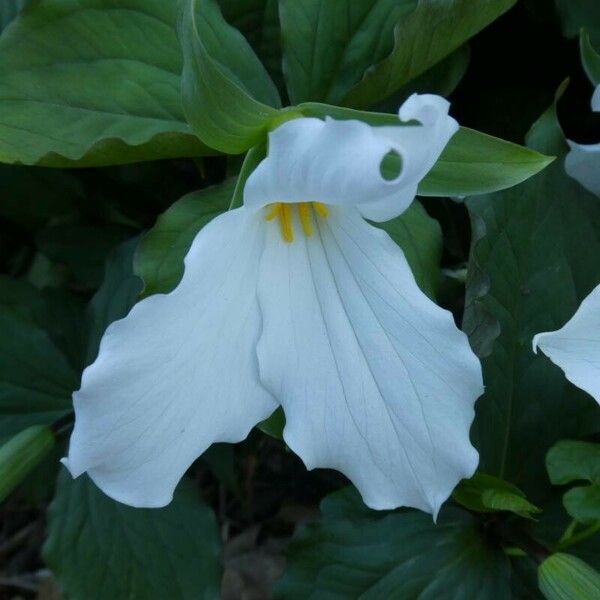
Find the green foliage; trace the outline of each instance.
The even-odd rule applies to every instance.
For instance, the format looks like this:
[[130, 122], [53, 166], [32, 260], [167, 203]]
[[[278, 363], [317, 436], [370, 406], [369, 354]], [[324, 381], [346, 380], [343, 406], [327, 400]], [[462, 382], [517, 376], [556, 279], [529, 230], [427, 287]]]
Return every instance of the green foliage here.
[[77, 386], [78, 377], [68, 360], [44, 327], [43, 311], [44, 301], [39, 292], [27, 284], [1, 277], [0, 293], [0, 440], [12, 436], [33, 425], [50, 424], [71, 410], [70, 395]]
[[569, 554], [557, 553], [546, 559], [539, 567], [538, 574], [539, 588], [547, 600], [584, 600], [596, 598], [600, 595], [600, 574], [582, 560]]
[[0, 161], [51, 166], [83, 166], [113, 164], [177, 156], [198, 155], [207, 152], [191, 133], [181, 111], [180, 92], [181, 57], [175, 33], [176, 3], [171, 0], [41, 0], [17, 20], [0, 38]]
[[595, 85], [600, 85], [600, 55], [592, 45], [588, 31], [582, 30], [580, 37], [580, 53], [583, 66], [591, 82]]
[[215, 0], [184, 0], [179, 32], [184, 61], [182, 81], [183, 106], [186, 117], [197, 136], [206, 144], [221, 151], [234, 154], [243, 152], [258, 143], [265, 134], [271, 120], [275, 119], [280, 102], [276, 88], [266, 71], [241, 34], [226, 23]]
[[477, 411], [473, 432], [480, 455], [480, 469], [517, 483], [536, 501], [547, 487], [547, 478], [539, 468], [549, 447], [560, 439], [584, 435], [597, 429], [600, 416], [597, 405], [565, 380], [563, 373], [544, 357], [533, 355], [531, 341], [534, 334], [559, 328], [572, 316], [580, 302], [598, 282], [597, 262], [588, 260], [590, 253], [600, 252], [600, 206], [595, 198], [564, 173], [563, 160], [567, 147], [553, 110], [549, 110], [536, 124], [529, 135], [529, 145], [542, 152], [560, 157], [539, 175], [509, 191], [469, 199], [467, 203], [474, 233], [467, 286], [467, 303], [464, 326], [478, 346], [492, 352], [483, 361], [486, 392], [476, 405]]
[[46, 426], [32, 426], [14, 436], [0, 447], [0, 502], [4, 500], [9, 493], [28, 475], [53, 448], [55, 439], [51, 431]]
[[280, 9], [284, 56], [284, 71], [291, 102], [295, 104], [308, 101], [323, 101], [331, 103], [339, 103], [351, 88], [358, 83], [369, 67], [383, 59], [393, 48], [393, 28], [398, 21], [414, 10], [418, 0], [345, 0], [334, 2], [326, 0], [280, 0]]
[[390, 54], [367, 72], [361, 81], [352, 88], [342, 101], [344, 105], [358, 108], [370, 106], [388, 97], [398, 89], [421, 74], [458, 48], [466, 41], [511, 7], [517, 0], [420, 0], [417, 8], [399, 21], [394, 30], [394, 47]]
[[574, 441], [561, 441], [550, 449], [546, 458], [546, 466], [551, 482], [556, 485], [562, 485], [578, 481], [588, 481], [590, 485], [576, 487], [566, 492], [563, 498], [563, 503], [567, 511], [573, 518], [584, 523], [600, 521], [600, 445], [591, 443]]
[[229, 208], [236, 180], [229, 180], [225, 183], [188, 194], [175, 203], [158, 219], [156, 225], [143, 237], [135, 258], [135, 272], [144, 282], [144, 296], [156, 293], [167, 293], [176, 287], [183, 274], [183, 260], [195, 236], [209, 221]]
[[0, 5], [0, 33], [23, 9], [28, 4], [30, 0], [4, 0]]
[[471, 479], [462, 481], [453, 492], [453, 498], [456, 502], [470, 510], [483, 513], [494, 512], [510, 512], [525, 518], [530, 518], [541, 510], [529, 502], [522, 491], [514, 485], [495, 477], [477, 472]]
[[436, 526], [430, 516], [414, 511], [388, 513], [372, 511], [363, 506], [355, 489], [349, 488], [325, 499], [321, 507], [323, 517], [321, 521], [300, 531], [289, 546], [287, 571], [278, 584], [275, 597], [287, 600], [313, 598], [329, 598], [337, 600], [395, 598], [410, 600], [449, 599], [507, 600], [511, 597], [508, 582], [509, 565], [500, 548], [484, 539], [475, 519], [458, 509], [444, 509]]
[[212, 513], [201, 502], [193, 486], [181, 483], [170, 506], [162, 509], [135, 509], [118, 503], [103, 495], [85, 475], [74, 482], [64, 470], [59, 478], [56, 496], [49, 509], [48, 538], [44, 548], [44, 557], [52, 569], [61, 587], [71, 600], [114, 600], [118, 598], [138, 598], [146, 600], [217, 600], [220, 577], [218, 532]]
[[573, 38], [577, 36], [582, 28], [588, 28], [593, 42], [600, 45], [600, 4], [595, 0], [555, 0], [557, 11], [562, 24], [563, 33], [567, 37]]

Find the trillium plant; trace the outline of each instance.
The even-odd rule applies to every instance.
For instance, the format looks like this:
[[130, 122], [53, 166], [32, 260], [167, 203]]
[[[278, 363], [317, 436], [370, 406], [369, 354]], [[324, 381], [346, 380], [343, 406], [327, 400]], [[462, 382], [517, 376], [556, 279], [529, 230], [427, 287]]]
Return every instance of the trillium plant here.
[[600, 15], [595, 2], [467, 0], [2, 0], [0, 21], [0, 598], [88, 600], [306, 600], [596, 600], [600, 595]]
[[[341, 470], [356, 485], [367, 505], [378, 510], [409, 506], [436, 513], [460, 479], [473, 475], [478, 455], [468, 439], [474, 402], [483, 391], [480, 363], [450, 313], [436, 306], [418, 287], [400, 247], [364, 219], [383, 221], [399, 216], [413, 201], [419, 185], [459, 126], [448, 114], [448, 102], [438, 96], [412, 95], [400, 108], [398, 125], [373, 127], [355, 120], [301, 118], [287, 121], [269, 134], [268, 153], [245, 182], [242, 207], [223, 213], [199, 232], [187, 254], [182, 282], [169, 295], [154, 295], [137, 304], [126, 318], [110, 325], [101, 343], [98, 358], [83, 374], [81, 389], [73, 395], [76, 419], [66, 464], [75, 477], [86, 471], [107, 495], [133, 506], [165, 506], [189, 465], [214, 442], [239, 442], [253, 427], [282, 405], [287, 420], [283, 438], [309, 468], [326, 467]], [[391, 150], [401, 156], [402, 168], [399, 176], [387, 181], [381, 174], [381, 162]]]

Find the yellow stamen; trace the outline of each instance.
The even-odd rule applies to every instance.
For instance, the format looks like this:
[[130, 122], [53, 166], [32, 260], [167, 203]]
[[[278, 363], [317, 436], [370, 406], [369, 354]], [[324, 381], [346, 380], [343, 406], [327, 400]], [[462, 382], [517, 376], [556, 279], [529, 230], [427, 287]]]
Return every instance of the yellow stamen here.
[[264, 220], [271, 221], [278, 217], [282, 237], [285, 242], [291, 243], [294, 239], [293, 222], [293, 206], [296, 205], [298, 212], [298, 218], [304, 234], [309, 238], [313, 232], [313, 224], [311, 210], [311, 205], [317, 216], [324, 218], [328, 218], [329, 212], [325, 204], [317, 202], [310, 202], [288, 203], [276, 202], [269, 205]]
[[291, 205], [287, 203], [280, 203], [280, 220], [281, 230], [283, 238], [286, 242], [292, 242], [293, 240], [292, 212]]
[[270, 205], [267, 215], [265, 216], [265, 220], [270, 221], [272, 220], [279, 215], [280, 209], [280, 203], [275, 203]]
[[307, 201], [297, 204], [299, 217], [304, 234], [309, 237], [313, 234], [312, 226], [310, 210], [310, 205]]
[[323, 204], [319, 202], [313, 202], [313, 205], [316, 212], [319, 216], [323, 218], [327, 218], [329, 214], [329, 211], [327, 207]]

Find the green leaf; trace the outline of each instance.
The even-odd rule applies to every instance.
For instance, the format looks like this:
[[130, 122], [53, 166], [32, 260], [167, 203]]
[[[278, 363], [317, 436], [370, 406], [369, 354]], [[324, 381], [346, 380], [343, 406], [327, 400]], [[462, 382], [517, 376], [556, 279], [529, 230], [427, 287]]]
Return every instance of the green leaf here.
[[239, 30], [246, 38], [277, 85], [283, 89], [281, 36], [279, 18], [279, 5], [278, 0], [217, 0], [227, 22]]
[[13, 20], [31, 0], [3, 0], [0, 4], [0, 34], [6, 26], [10, 24]]
[[[552, 162], [553, 158], [531, 149], [508, 142], [462, 126], [450, 140], [436, 164], [420, 183], [418, 194], [424, 196], [466, 196], [497, 191], [513, 186], [536, 174]], [[363, 121], [373, 126], [384, 125], [402, 126], [395, 115], [354, 110], [317, 103], [306, 103], [296, 107], [303, 115], [321, 118], [328, 116], [338, 119], [355, 119]]]
[[344, 105], [358, 108], [370, 106], [388, 97], [401, 87], [421, 74], [455, 50], [512, 6], [516, 0], [420, 0], [417, 8], [398, 22], [394, 30], [394, 45], [391, 53], [367, 72], [361, 81], [351, 89], [342, 101]]
[[600, 444], [566, 440], [558, 443], [551, 448], [546, 457], [546, 466], [551, 482], [556, 485], [562, 485], [577, 481], [587, 481], [593, 485], [576, 487], [566, 492], [563, 498], [563, 503], [569, 515], [581, 522], [586, 523], [600, 519]]
[[20, 432], [0, 447], [0, 502], [2, 502], [10, 492], [24, 480], [27, 476], [53, 448], [55, 441], [53, 433], [46, 426], [32, 426]]
[[558, 14], [561, 21], [563, 33], [567, 38], [573, 38], [577, 36], [582, 28], [587, 28], [594, 44], [600, 45], [600, 4], [595, 0], [555, 0]]
[[425, 196], [468, 196], [497, 191], [517, 185], [542, 170], [552, 162], [553, 158], [516, 144], [499, 139], [471, 129], [462, 127], [451, 139], [433, 169], [428, 173], [419, 186], [419, 194]]
[[176, 2], [172, 0], [40, 0], [33, 5], [4, 32], [0, 41], [0, 162], [38, 164], [46, 166], [94, 166], [182, 156], [197, 156], [207, 152], [190, 130], [182, 114], [180, 92], [181, 55], [175, 31]]
[[59, 478], [57, 493], [48, 511], [48, 537], [42, 554], [69, 600], [111, 600], [127, 598], [145, 600], [213, 600], [217, 598], [220, 578], [218, 532], [214, 517], [209, 509], [201, 503], [197, 492], [191, 484], [184, 482], [180, 485], [171, 504], [164, 509], [135, 509], [116, 502], [101, 493], [85, 475], [73, 481], [64, 469]]
[[532, 353], [531, 340], [536, 333], [557, 330], [569, 319], [600, 278], [599, 265], [588, 257], [600, 252], [600, 204], [564, 172], [563, 159], [568, 149], [554, 111], [550, 110], [534, 126], [529, 136], [529, 145], [541, 152], [555, 154], [560, 157], [545, 170], [525, 183], [505, 192], [472, 198], [467, 201], [474, 236], [470, 258], [464, 328], [478, 345], [492, 351], [482, 362], [486, 392], [476, 403], [476, 418], [472, 433], [480, 455], [480, 468], [486, 472], [517, 483], [536, 503], [547, 490], [548, 483], [540, 466], [549, 447], [564, 437], [578, 437], [597, 430], [600, 416], [597, 405], [582, 392], [567, 382], [562, 372], [543, 356]]
[[575, 481], [585, 480], [594, 483], [600, 483], [600, 444], [577, 441], [564, 440], [559, 442], [552, 447], [546, 457], [546, 466], [551, 482], [556, 485], [563, 485]]
[[583, 30], [582, 29], [580, 37], [580, 51], [582, 63], [586, 73], [593, 85], [597, 86], [600, 85], [600, 55], [592, 45], [589, 33]]
[[197, 136], [206, 144], [221, 151], [233, 154], [241, 153], [258, 143], [266, 134], [271, 121], [277, 116], [278, 112], [273, 106], [280, 107], [277, 89], [244, 37], [235, 29], [226, 23], [215, 0], [184, 0], [179, 32], [184, 61], [182, 80], [183, 108], [187, 119]]
[[91, 363], [96, 358], [101, 338], [108, 326], [114, 321], [125, 317], [138, 298], [143, 284], [133, 271], [134, 254], [139, 242], [137, 237], [122, 244], [115, 249], [107, 261], [102, 284], [87, 307], [86, 317], [87, 351], [85, 358], [85, 366]]
[[377, 600], [385, 598], [396, 598], [406, 600], [470, 599], [485, 600], [506, 600], [510, 599], [509, 564], [500, 547], [482, 537], [477, 521], [461, 510], [447, 508], [442, 511], [437, 526], [433, 523], [430, 516], [416, 511], [388, 512], [370, 511], [362, 505], [355, 490], [349, 489], [328, 497], [322, 504], [322, 520], [299, 531], [289, 546], [287, 569], [276, 588], [275, 598], [289, 600], [312, 598]]
[[434, 298], [441, 278], [440, 264], [442, 252], [442, 233], [439, 223], [428, 215], [422, 205], [414, 201], [409, 208], [398, 217], [386, 222], [372, 224], [387, 232], [390, 236], [402, 249], [419, 286], [430, 298]]
[[143, 237], [135, 256], [134, 271], [144, 282], [144, 297], [157, 293], [167, 293], [175, 288], [183, 275], [183, 260], [198, 232], [211, 220], [228, 209], [235, 187], [235, 179], [230, 179], [221, 184], [188, 194], [175, 203], [159, 217], [154, 227]]
[[538, 581], [540, 590], [547, 600], [589, 600], [600, 597], [600, 574], [590, 566], [580, 559], [569, 554], [557, 553], [546, 559], [540, 566], [538, 570]]
[[339, 103], [353, 86], [357, 84], [371, 65], [380, 61], [393, 50], [393, 27], [400, 19], [414, 10], [418, 0], [344, 0], [333, 2], [329, 0], [280, 0], [281, 29], [284, 52], [284, 71], [290, 98], [292, 104], [308, 101], [323, 101], [333, 104]]
[[[71, 394], [78, 384], [78, 376], [50, 336], [42, 327], [34, 314], [36, 303], [42, 301], [35, 298], [36, 292], [25, 283], [14, 282], [4, 278], [0, 282], [2, 290], [0, 297], [0, 439], [14, 435], [28, 427], [39, 424], [51, 424], [71, 410]], [[8, 294], [5, 287], [12, 289]]]
[[474, 511], [483, 513], [505, 511], [512, 512], [527, 519], [541, 510], [526, 500], [525, 494], [517, 487], [510, 483], [495, 477], [481, 473], [478, 473], [470, 479], [461, 481], [453, 493], [453, 499], [464, 507]]

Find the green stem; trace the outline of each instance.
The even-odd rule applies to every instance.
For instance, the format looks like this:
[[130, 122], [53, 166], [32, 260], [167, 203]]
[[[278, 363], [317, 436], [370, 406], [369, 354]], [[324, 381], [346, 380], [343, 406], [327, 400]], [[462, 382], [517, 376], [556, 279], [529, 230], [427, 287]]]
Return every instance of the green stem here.
[[565, 541], [561, 540], [555, 549], [555, 552], [559, 552], [564, 550], [589, 538], [596, 534], [600, 529], [600, 521], [597, 521], [579, 533], [568, 537]]

